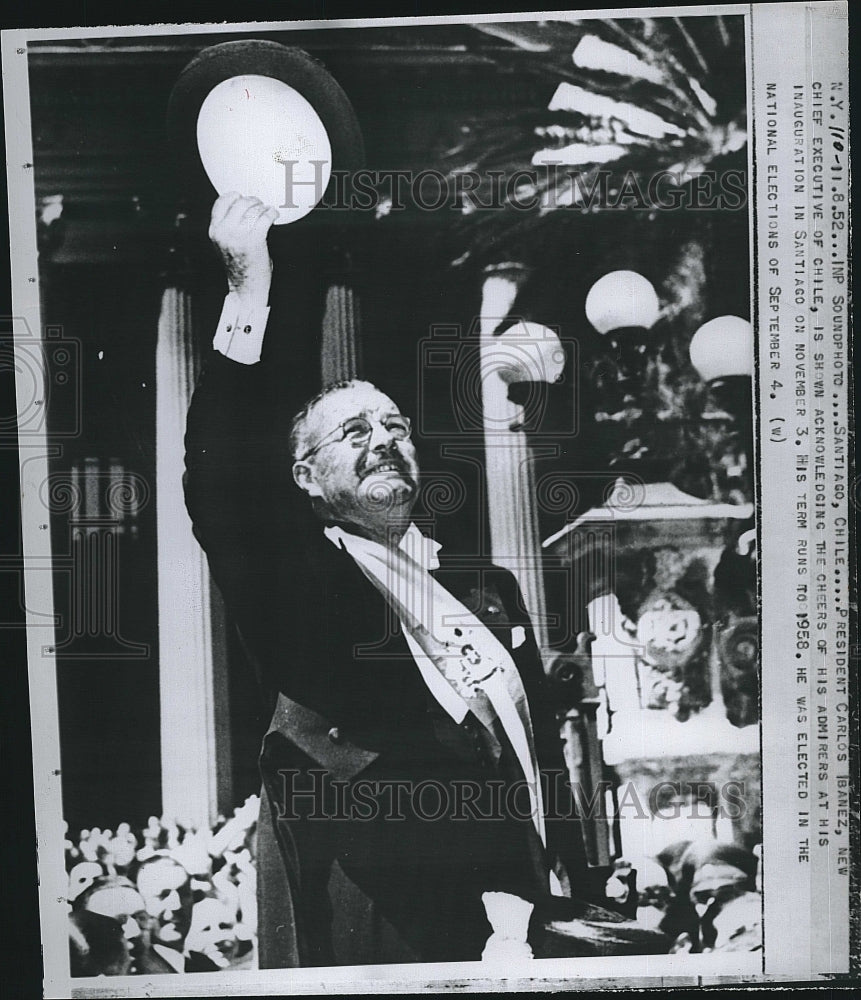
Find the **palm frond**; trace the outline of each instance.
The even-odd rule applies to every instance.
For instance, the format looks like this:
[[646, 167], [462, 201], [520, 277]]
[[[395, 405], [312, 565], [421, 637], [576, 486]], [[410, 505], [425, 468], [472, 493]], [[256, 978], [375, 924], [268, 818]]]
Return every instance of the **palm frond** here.
[[[461, 122], [460, 131], [439, 152], [439, 163], [449, 177], [478, 170], [482, 182], [462, 204], [462, 260], [499, 253], [512, 240], [566, 209], [583, 207], [582, 189], [599, 182], [616, 193], [632, 174], [646, 178], [663, 171], [695, 176], [723, 156], [740, 155], [746, 142], [743, 20], [705, 16], [590, 20], [553, 20], [475, 25], [476, 49], [502, 72], [531, 77], [546, 96], [543, 104], [512, 114], [476, 114]], [[520, 190], [507, 185], [501, 205], [489, 188], [501, 178], [523, 178]], [[532, 209], [523, 210], [524, 194], [535, 196]], [[482, 41], [490, 36], [506, 44], [490, 48]], [[604, 207], [600, 199], [587, 205], [590, 211]], [[493, 210], [483, 211], [478, 205], [493, 204]]]

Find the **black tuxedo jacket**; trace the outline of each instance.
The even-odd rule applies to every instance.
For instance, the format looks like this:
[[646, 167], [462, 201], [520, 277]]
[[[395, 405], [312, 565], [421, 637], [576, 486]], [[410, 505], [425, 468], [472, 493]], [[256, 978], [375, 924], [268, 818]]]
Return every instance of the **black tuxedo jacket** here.
[[491, 811], [489, 784], [511, 785], [519, 775], [506, 740], [496, 741], [470, 716], [458, 727], [433, 699], [419, 673], [395, 615], [349, 554], [328, 540], [292, 480], [286, 414], [277, 410], [278, 382], [266, 365], [242, 366], [214, 352], [196, 390], [189, 413], [186, 441], [186, 499], [196, 534], [252, 660], [280, 699], [260, 760], [270, 813], [284, 817], [273, 828], [286, 878], [295, 936], [267, 963], [266, 929], [261, 926], [261, 955], [266, 964], [327, 964], [340, 959], [328, 938], [332, 915], [321, 902], [333, 860], [371, 898], [421, 960], [478, 958], [488, 931], [479, 899], [484, 890], [503, 889], [540, 903], [548, 897], [547, 868], [561, 855], [569, 870], [582, 864], [579, 833], [559, 779], [564, 774], [559, 732], [532, 630], [514, 576], [482, 559], [441, 554], [435, 577], [491, 630], [508, 650], [521, 675], [530, 707], [540, 765], [551, 773], [547, 806], [567, 820], [549, 820], [546, 854], [526, 816], [474, 820], [475, 810], [426, 822], [408, 809], [404, 822], [379, 814], [371, 821], [332, 820], [316, 825], [284, 799], [295, 790], [294, 776], [322, 772], [340, 782], [436, 782], [451, 796], [457, 783], [479, 783], [479, 801]]

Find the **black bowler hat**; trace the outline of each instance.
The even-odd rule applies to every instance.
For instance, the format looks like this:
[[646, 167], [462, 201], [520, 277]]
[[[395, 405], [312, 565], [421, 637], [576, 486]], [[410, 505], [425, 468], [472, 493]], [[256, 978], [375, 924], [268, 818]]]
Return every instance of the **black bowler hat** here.
[[364, 144], [354, 109], [341, 87], [321, 63], [304, 51], [267, 40], [234, 40], [203, 49], [184, 69], [172, 90], [167, 109], [167, 135], [178, 156], [181, 181], [191, 193], [236, 191], [259, 198], [280, 210], [276, 225], [293, 222], [310, 212], [333, 184], [332, 171], [351, 173], [364, 165]]

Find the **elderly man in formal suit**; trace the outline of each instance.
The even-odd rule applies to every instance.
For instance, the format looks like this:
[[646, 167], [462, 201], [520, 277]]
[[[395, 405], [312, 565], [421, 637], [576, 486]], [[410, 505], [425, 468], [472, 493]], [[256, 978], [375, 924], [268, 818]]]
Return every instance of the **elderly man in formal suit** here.
[[[559, 735], [533, 633], [514, 576], [484, 560], [450, 558], [410, 520], [420, 484], [410, 421], [387, 395], [370, 383], [356, 380], [329, 387], [305, 406], [288, 427], [275, 427], [264, 401], [282, 390], [291, 372], [269, 365], [263, 343], [272, 271], [266, 234], [277, 213], [255, 199], [228, 193], [213, 206], [210, 235], [224, 262], [229, 289], [209, 359], [188, 416], [186, 496], [193, 523], [250, 659], [278, 696], [260, 759], [264, 791], [258, 830], [261, 965], [265, 967], [480, 959], [493, 929], [488, 906], [512, 902], [511, 913], [532, 913], [531, 942], [543, 920], [556, 915], [581, 871], [580, 835], [565, 785]], [[306, 495], [315, 518], [303, 518], [294, 501]], [[554, 781], [539, 781], [541, 769], [554, 771]]]

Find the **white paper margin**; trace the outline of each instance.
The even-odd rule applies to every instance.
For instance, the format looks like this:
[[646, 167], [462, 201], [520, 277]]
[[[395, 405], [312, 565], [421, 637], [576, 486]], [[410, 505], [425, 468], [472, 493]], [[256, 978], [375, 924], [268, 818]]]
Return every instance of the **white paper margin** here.
[[[44, 509], [36, 494], [48, 471], [46, 444], [41, 434], [19, 435], [23, 534], [26, 574], [27, 632], [39, 862], [40, 900], [46, 996], [201, 996], [219, 994], [339, 993], [461, 989], [502, 991], [697, 985], [719, 980], [762, 981], [809, 979], [829, 970], [821, 948], [829, 949], [831, 970], [838, 971], [847, 953], [848, 878], [835, 877], [832, 854], [818, 855], [807, 879], [798, 870], [796, 841], [787, 831], [796, 827], [794, 718], [797, 708], [795, 687], [786, 683], [787, 663], [795, 665], [794, 607], [787, 601], [785, 588], [798, 569], [794, 554], [785, 544], [790, 484], [795, 476], [789, 453], [771, 445], [765, 430], [772, 413], [762, 396], [768, 376], [767, 339], [759, 326], [760, 474], [763, 635], [763, 697], [765, 977], [760, 953], [710, 954], [541, 960], [488, 975], [487, 968], [477, 963], [230, 972], [171, 976], [69, 979], [68, 966], [57, 700], [54, 676], [50, 532], [43, 528]], [[751, 173], [749, 195], [757, 210], [758, 240], [756, 245], [758, 285], [751, 284], [759, 324], [766, 312], [762, 215], [763, 132], [757, 125], [764, 79], [846, 78], [846, 3], [784, 4], [640, 8], [563, 12], [291, 22], [118, 26], [3, 31], [2, 43], [16, 353], [42, 379], [45, 374], [32, 364], [41, 324], [38, 299], [36, 237], [26, 47], [28, 40], [123, 36], [333, 28], [599, 17], [748, 15], [751, 41], [748, 55], [755, 144], [751, 143], [751, 163], [757, 167], [756, 190]], [[848, 577], [834, 593], [839, 603], [848, 601]], [[839, 415], [847, 422], [848, 391], [841, 391]], [[18, 390], [30, 390], [19, 370]], [[828, 795], [835, 796], [834, 781], [828, 781]], [[777, 128], [792, 127], [783, 117]], [[840, 249], [845, 261], [845, 233]]]

